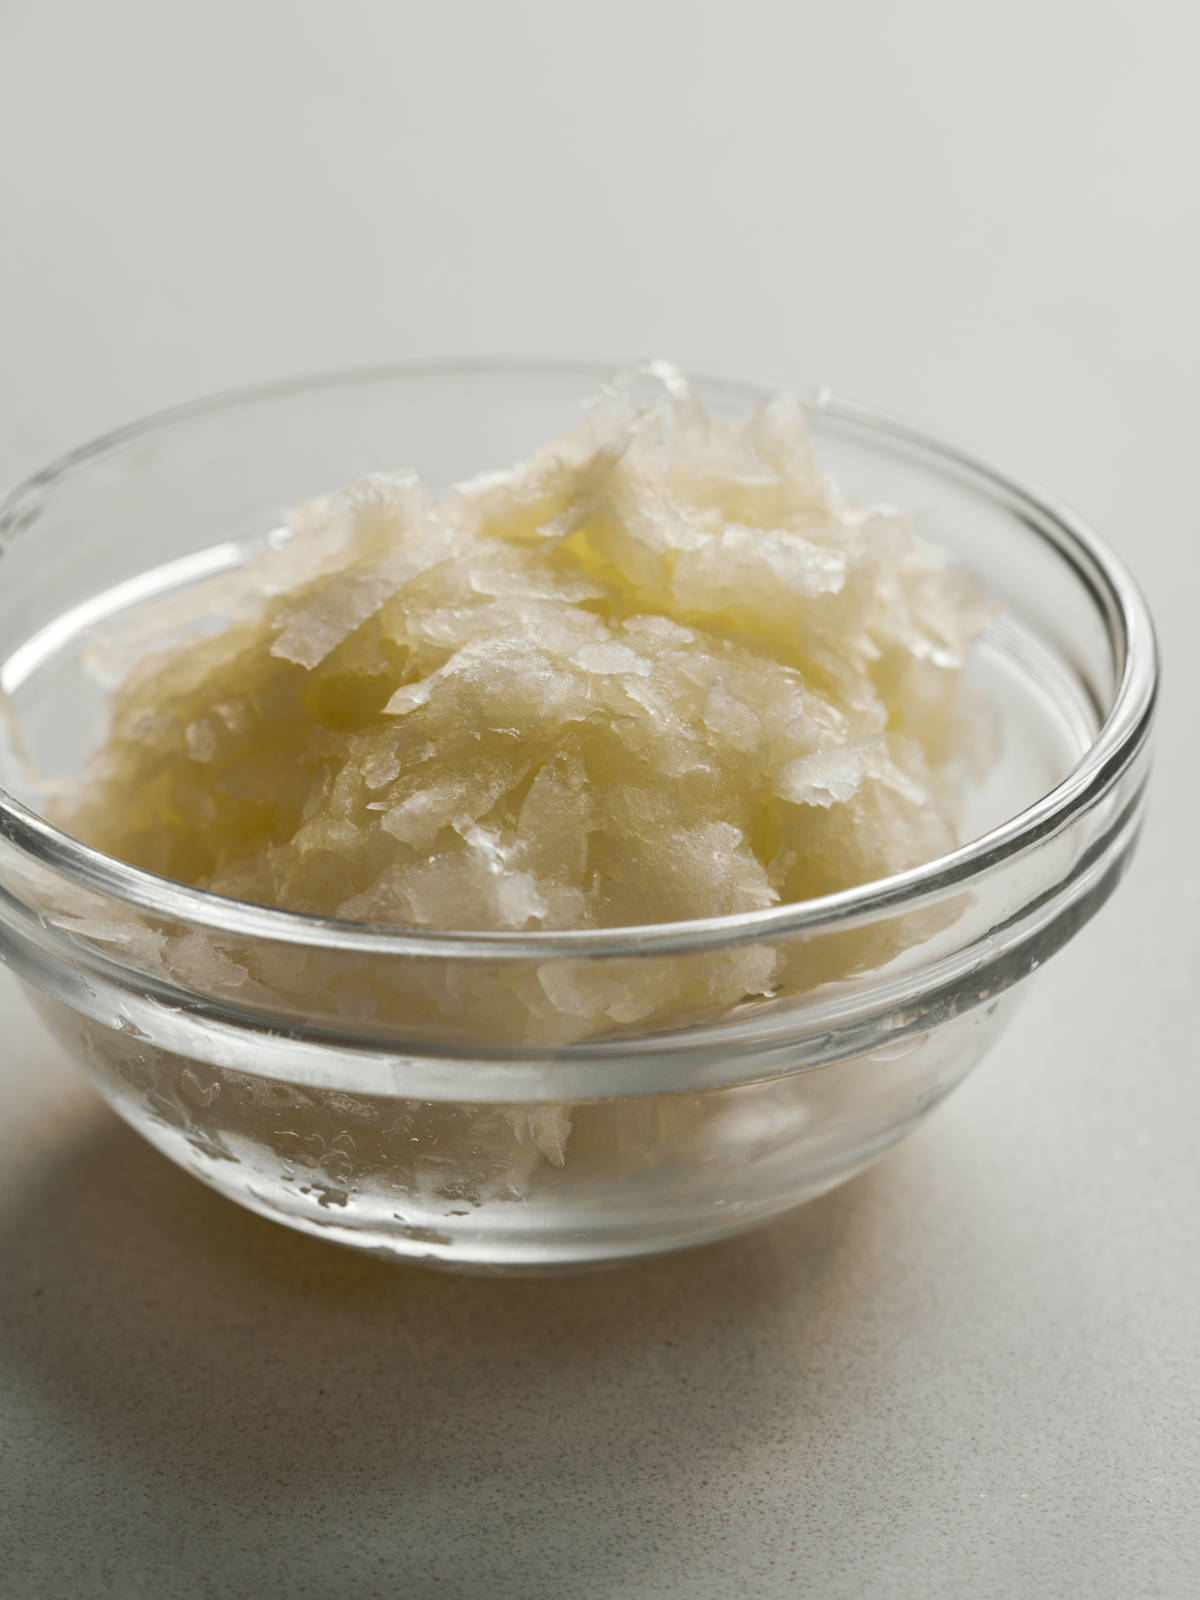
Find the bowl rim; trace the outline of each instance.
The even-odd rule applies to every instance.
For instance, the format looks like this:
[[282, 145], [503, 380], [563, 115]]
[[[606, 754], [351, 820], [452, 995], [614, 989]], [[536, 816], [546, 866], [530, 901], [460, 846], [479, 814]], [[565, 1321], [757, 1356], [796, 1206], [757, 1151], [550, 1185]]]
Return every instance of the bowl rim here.
[[[718, 373], [688, 373], [698, 388], [756, 402], [787, 389], [802, 393], [811, 412], [931, 459], [938, 468], [1022, 514], [1023, 520], [1075, 570], [1103, 618], [1117, 665], [1118, 683], [1107, 714], [1093, 742], [1068, 774], [1048, 792], [1004, 822], [944, 855], [894, 875], [813, 899], [711, 918], [630, 926], [529, 932], [417, 929], [354, 922], [241, 901], [146, 872], [84, 844], [0, 788], [0, 836], [40, 864], [86, 888], [163, 917], [216, 932], [374, 955], [489, 961], [649, 957], [839, 931], [912, 910], [969, 887], [984, 875], [1066, 828], [1095, 804], [1136, 760], [1150, 733], [1158, 690], [1158, 648], [1149, 608], [1129, 568], [1087, 521], [1057, 498], [888, 411], [834, 395]], [[210, 416], [322, 389], [430, 379], [550, 377], [578, 379], [582, 394], [611, 378], [614, 367], [581, 361], [488, 358], [385, 363], [329, 370], [226, 390], [146, 415], [68, 451], [17, 484], [0, 502], [0, 553], [33, 517], [42, 498], [65, 478], [127, 445]]]

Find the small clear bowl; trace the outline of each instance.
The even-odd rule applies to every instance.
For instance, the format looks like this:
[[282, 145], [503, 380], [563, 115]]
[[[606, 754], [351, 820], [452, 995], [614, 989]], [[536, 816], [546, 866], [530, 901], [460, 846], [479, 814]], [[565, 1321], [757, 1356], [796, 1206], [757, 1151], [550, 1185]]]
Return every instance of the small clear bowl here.
[[[818, 457], [848, 494], [905, 508], [924, 535], [956, 552], [1003, 607], [970, 669], [997, 709], [1004, 748], [993, 772], [973, 797], [963, 848], [910, 872], [818, 900], [702, 922], [562, 933], [488, 934], [381, 929], [242, 904], [163, 880], [88, 849], [49, 823], [35, 774], [77, 775], [102, 726], [105, 693], [89, 666], [95, 632], [247, 559], [290, 506], [379, 468], [414, 467], [435, 487], [517, 459], [568, 425], [604, 374], [575, 366], [486, 364], [387, 368], [300, 381], [201, 402], [140, 423], [76, 451], [18, 488], [0, 510], [0, 955], [29, 985], [39, 1010], [116, 1110], [179, 1165], [243, 1205], [304, 1231], [383, 1255], [466, 1270], [515, 1272], [584, 1267], [691, 1246], [758, 1225], [856, 1174], [906, 1133], [958, 1083], [1002, 1031], [1027, 978], [1105, 902], [1128, 865], [1141, 822], [1158, 667], [1151, 621], [1129, 573], [1086, 525], [1045, 496], [887, 416], [822, 395], [811, 402]], [[673, 1003], [601, 1037], [555, 1037], [506, 1000], [550, 983], [628, 985], [674, 996]], [[800, 990], [712, 1015], [692, 1001], [714, 969], [767, 948], [812, 975]], [[704, 381], [701, 396], [717, 414], [742, 412], [767, 391], [746, 382]], [[395, 999], [389, 1008], [363, 1006], [364, 984]]]

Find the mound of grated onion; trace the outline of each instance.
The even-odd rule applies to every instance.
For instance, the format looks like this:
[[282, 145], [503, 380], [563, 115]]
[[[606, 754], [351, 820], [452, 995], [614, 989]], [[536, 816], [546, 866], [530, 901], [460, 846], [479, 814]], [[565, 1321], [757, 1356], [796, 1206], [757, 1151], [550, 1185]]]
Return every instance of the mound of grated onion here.
[[[143, 657], [114, 692], [110, 729], [70, 823], [84, 840], [146, 870], [247, 901], [374, 924], [466, 930], [563, 930], [715, 917], [803, 900], [904, 870], [954, 847], [964, 781], [987, 757], [977, 706], [963, 683], [963, 665], [988, 613], [970, 578], [890, 508], [849, 503], [814, 464], [803, 405], [782, 394], [735, 423], [710, 416], [680, 374], [660, 363], [613, 382], [571, 431], [518, 466], [432, 497], [411, 473], [372, 476], [299, 511], [224, 591], [220, 628]], [[770, 992], [778, 977], [773, 951], [756, 946], [728, 967], [721, 1002]], [[539, 1002], [581, 1016], [579, 993], [551, 966]], [[605, 998], [605, 1017], [620, 1022], [632, 1003]]]

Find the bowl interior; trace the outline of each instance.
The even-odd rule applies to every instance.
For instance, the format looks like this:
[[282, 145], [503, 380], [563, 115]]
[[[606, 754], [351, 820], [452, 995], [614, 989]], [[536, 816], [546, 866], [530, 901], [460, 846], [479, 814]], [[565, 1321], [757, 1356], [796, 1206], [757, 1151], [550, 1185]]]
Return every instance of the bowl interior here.
[[[200, 404], [103, 441], [27, 486], [10, 509], [0, 592], [0, 684], [8, 699], [0, 737], [0, 786], [36, 811], [47, 804], [42, 780], [78, 776], [101, 734], [110, 684], [137, 657], [137, 613], [215, 579], [259, 550], [290, 505], [335, 489], [370, 471], [415, 468], [434, 489], [518, 459], [571, 424], [601, 375], [584, 369], [502, 368], [387, 371], [290, 386]], [[851, 406], [824, 401], [813, 412], [817, 458], [850, 498], [892, 503], [907, 513], [922, 534], [955, 553], [1004, 609], [981, 643], [970, 671], [996, 708], [1003, 754], [968, 803], [964, 842], [1011, 818], [1053, 788], [1087, 751], [1114, 696], [1118, 673], [1101, 598], [1084, 570], [1058, 547], [1035, 511], [1001, 483], [963, 469], [954, 458]], [[705, 402], [717, 413], [741, 413], [758, 392], [737, 384], [704, 383]]]

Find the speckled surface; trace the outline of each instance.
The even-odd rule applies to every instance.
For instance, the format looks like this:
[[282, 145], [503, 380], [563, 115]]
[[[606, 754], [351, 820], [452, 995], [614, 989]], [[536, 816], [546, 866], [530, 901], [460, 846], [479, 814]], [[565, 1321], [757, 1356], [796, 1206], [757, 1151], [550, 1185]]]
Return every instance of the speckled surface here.
[[1115, 920], [1059, 963], [995, 1057], [923, 1131], [866, 1177], [756, 1236], [652, 1266], [575, 1280], [496, 1282], [396, 1269], [285, 1233], [199, 1188], [96, 1105], [32, 1024], [19, 1026], [24, 1125], [5, 1130], [0, 1351], [5, 1419], [3, 1567], [17, 1595], [353, 1595], [550, 1596], [789, 1594], [1189, 1594], [1195, 1565], [1195, 1184], [1193, 1153], [1162, 1076], [1136, 1087], [1118, 1017], [1109, 1016], [1109, 1059], [1072, 1061], [1073, 1027], [1055, 1016], [1086, 999], [1089, 963], [1119, 936]]
[[599, 1600], [817, 1596], [822, 1600], [1190, 1600], [1200, 1592], [1200, 1063], [1194, 1025], [1200, 886], [1190, 799], [1200, 782], [1192, 696], [1200, 677], [1195, 441], [1200, 215], [1194, 202], [1196, 10], [1174, 0], [836, 7], [691, 3], [415, 8], [358, 0], [339, 5], [38, 7], [0, 6], [0, 212], [11, 221], [0, 257], [0, 478], [131, 415], [230, 383], [355, 360], [463, 352], [673, 356], [684, 364], [813, 379], [909, 413], [1049, 485], [1094, 517], [1137, 566], [1162, 627], [1168, 672], [1153, 808], [1141, 857], [1112, 907], [1045, 971], [998, 1050], [919, 1133], [862, 1179], [756, 1236], [651, 1266], [572, 1281], [464, 1281], [360, 1260], [243, 1214], [158, 1158], [101, 1106], [0, 974], [0, 1595], [13, 1600]]

